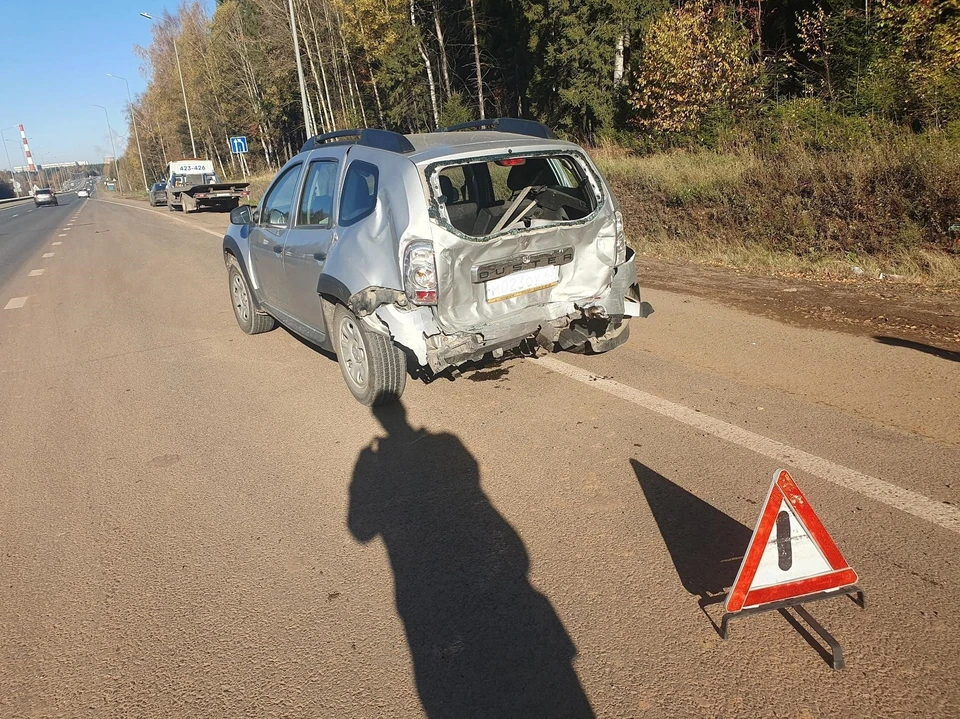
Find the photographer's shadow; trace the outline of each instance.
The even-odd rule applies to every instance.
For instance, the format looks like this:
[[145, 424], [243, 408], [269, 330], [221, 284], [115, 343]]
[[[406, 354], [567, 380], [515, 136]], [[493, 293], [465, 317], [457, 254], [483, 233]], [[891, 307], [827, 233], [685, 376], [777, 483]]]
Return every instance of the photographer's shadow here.
[[348, 526], [355, 539], [365, 543], [379, 535], [385, 543], [395, 578], [397, 612], [403, 622], [411, 654], [419, 694], [428, 717], [590, 717], [594, 715], [571, 663], [577, 651], [549, 601], [528, 582], [529, 559], [520, 536], [497, 511], [481, 489], [477, 462], [455, 434], [434, 434], [410, 427], [402, 404], [372, 408], [387, 434], [360, 453], [351, 482]]

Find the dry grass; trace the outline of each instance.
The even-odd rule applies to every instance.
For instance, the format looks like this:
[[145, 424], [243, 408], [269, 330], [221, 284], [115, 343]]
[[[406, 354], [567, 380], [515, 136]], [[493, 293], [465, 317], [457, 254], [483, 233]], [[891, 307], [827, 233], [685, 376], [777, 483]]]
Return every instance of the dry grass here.
[[616, 148], [602, 148], [593, 155], [623, 206], [630, 242], [642, 255], [791, 276], [805, 276], [835, 279], [876, 278], [960, 291], [960, 247], [946, 229], [960, 212], [960, 170], [956, 146], [946, 138], [924, 138], [894, 144], [867, 143], [851, 151], [818, 154], [794, 145], [732, 152], [677, 151], [637, 157]]

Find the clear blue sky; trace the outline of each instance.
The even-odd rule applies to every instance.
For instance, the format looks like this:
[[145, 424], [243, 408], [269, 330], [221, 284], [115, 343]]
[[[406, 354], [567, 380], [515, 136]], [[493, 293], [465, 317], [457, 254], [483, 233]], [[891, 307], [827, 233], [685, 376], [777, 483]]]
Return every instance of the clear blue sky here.
[[[118, 133], [117, 152], [122, 155], [127, 140], [126, 89], [123, 82], [106, 76], [108, 72], [128, 79], [133, 97], [144, 89], [147, 81], [141, 72], [141, 61], [133, 55], [133, 45], [148, 45], [152, 38], [150, 21], [139, 16], [143, 11], [157, 16], [165, 9], [173, 13], [180, 3], [175, 0], [1, 0], [0, 27], [0, 129], [23, 123], [33, 155], [47, 162], [81, 160], [95, 162], [112, 153], [103, 109], [91, 106], [91, 102], [107, 107], [111, 126]], [[6, 144], [12, 165], [24, 164], [19, 144]], [[19, 131], [4, 131], [5, 139], [19, 141]], [[0, 167], [8, 168], [6, 156], [0, 149]], [[214, 0], [202, 0], [211, 13], [215, 5]]]

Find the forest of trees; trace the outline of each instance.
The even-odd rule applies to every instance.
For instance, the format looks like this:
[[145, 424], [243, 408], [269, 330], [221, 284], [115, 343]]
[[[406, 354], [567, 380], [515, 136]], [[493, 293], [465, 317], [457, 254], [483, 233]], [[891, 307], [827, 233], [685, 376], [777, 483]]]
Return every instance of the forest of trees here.
[[[211, 17], [200, 2], [185, 0], [176, 14], [157, 17], [151, 46], [138, 49], [149, 84], [132, 107], [150, 179], [158, 176], [168, 158], [189, 156], [191, 149], [174, 51], [176, 39], [198, 152], [219, 162], [227, 176], [240, 174], [228, 151], [227, 136], [244, 133], [249, 139], [252, 166], [275, 169], [299, 149], [309, 125], [323, 131], [362, 126], [380, 126], [406, 132], [426, 130], [478, 117], [523, 116], [541, 120], [567, 136], [589, 144], [616, 143], [643, 150], [717, 143], [731, 128], [756, 127], [771, 132], [765, 120], [796, 101], [830, 117], [851, 117], [915, 132], [946, 129], [960, 117], [960, 0], [293, 0], [293, 4], [307, 93], [308, 119], [302, 109], [287, 0], [220, 0]], [[140, 176], [132, 125], [125, 157], [128, 179]]]

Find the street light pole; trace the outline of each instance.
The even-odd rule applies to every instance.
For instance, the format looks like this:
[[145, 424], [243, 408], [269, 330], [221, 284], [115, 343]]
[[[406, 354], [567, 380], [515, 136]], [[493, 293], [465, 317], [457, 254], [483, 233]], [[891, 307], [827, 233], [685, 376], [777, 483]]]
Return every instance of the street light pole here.
[[[16, 178], [14, 169], [10, 159], [8, 150], [6, 146], [7, 142], [3, 133], [7, 130], [16, 129], [12, 126], [8, 128], [0, 129], [0, 138], [4, 147], [8, 167], [10, 168], [11, 177], [13, 182], [16, 182]], [[17, 197], [21, 195], [14, 184], [14, 190]]]
[[116, 152], [112, 129], [109, 120], [107, 108], [101, 105], [95, 104], [91, 104], [104, 110], [106, 120], [112, 149], [117, 177], [118, 188], [122, 193], [122, 180], [119, 167], [119, 159]]
[[[173, 41], [176, 61], [181, 87], [191, 144], [194, 158], [196, 158], [197, 154], [192, 126], [186, 94], [184, 81], [181, 68], [176, 38], [174, 36]], [[145, 18], [152, 21], [154, 17], [148, 13], [142, 11], [140, 15]]]
[[313, 126], [311, 109], [309, 105], [301, 59], [299, 44], [296, 27], [293, 0], [288, 0], [288, 7], [298, 75], [302, 107], [305, 125], [305, 129], [308, 139], [312, 137], [316, 134], [315, 129]]
[[149, 188], [147, 184], [145, 169], [139, 136], [135, 114], [133, 110], [132, 100], [128, 81], [122, 77], [107, 73], [108, 77], [121, 80], [125, 83], [128, 97], [128, 102], [130, 109], [131, 117], [131, 121], [134, 127], [139, 159], [140, 161], [144, 186], [145, 190], [149, 192]]

